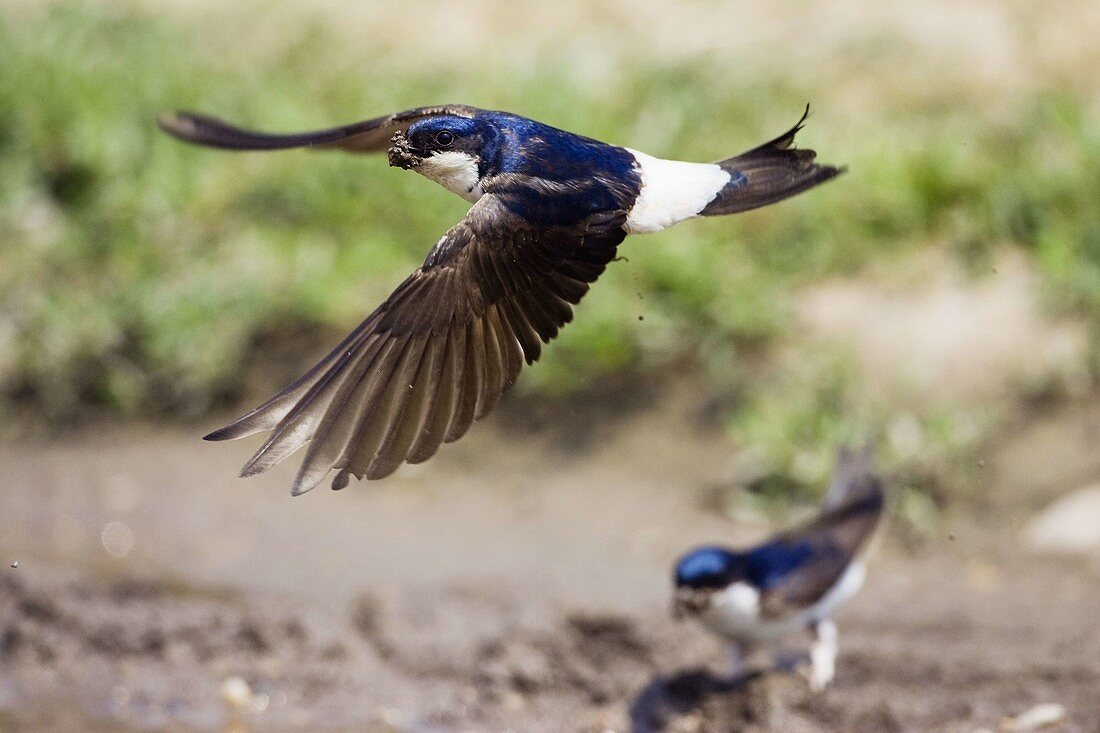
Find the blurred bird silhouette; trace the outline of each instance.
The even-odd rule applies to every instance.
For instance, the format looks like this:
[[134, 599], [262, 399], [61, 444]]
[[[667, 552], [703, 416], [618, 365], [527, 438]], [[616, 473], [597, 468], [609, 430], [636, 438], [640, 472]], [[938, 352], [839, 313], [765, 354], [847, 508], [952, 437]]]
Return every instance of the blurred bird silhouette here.
[[868, 453], [841, 449], [833, 479], [818, 516], [799, 527], [779, 533], [760, 545], [740, 550], [708, 545], [691, 551], [680, 559], [675, 567], [673, 616], [694, 618], [721, 637], [730, 641], [735, 676], [741, 674], [744, 657], [758, 644], [774, 642], [801, 630], [809, 630], [813, 637], [808, 678], [812, 689], [820, 692], [834, 677], [838, 638], [832, 613], [859, 590], [865, 579], [865, 567], [859, 555], [878, 524], [883, 511], [884, 497], [880, 479], [873, 473]]

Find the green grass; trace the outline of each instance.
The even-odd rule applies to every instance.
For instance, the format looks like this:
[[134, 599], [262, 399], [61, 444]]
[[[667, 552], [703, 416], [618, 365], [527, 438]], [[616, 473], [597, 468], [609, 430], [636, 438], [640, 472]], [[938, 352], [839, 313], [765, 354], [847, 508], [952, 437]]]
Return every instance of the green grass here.
[[[980, 271], [998, 247], [1021, 246], [1049, 282], [1050, 306], [1100, 320], [1100, 127], [1078, 94], [1054, 81], [996, 102], [930, 69], [926, 86], [880, 74], [877, 46], [812, 69], [756, 63], [740, 71], [708, 53], [670, 61], [647, 56], [625, 39], [610, 47], [603, 73], [585, 72], [567, 44], [546, 41], [520, 64], [498, 54], [456, 70], [402, 52], [400, 38], [353, 44], [306, 15], [273, 14], [258, 25], [242, 13], [195, 20], [65, 2], [46, 9], [0, 10], [0, 296], [0, 393], [4, 406], [27, 405], [57, 424], [90, 409], [123, 414], [198, 414], [241, 393], [246, 363], [264, 338], [315, 329], [337, 338], [378, 303], [465, 209], [461, 201], [414, 175], [388, 169], [384, 159], [301, 152], [238, 155], [190, 148], [159, 134], [152, 122], [160, 111], [192, 107], [272, 130], [324, 126], [426, 103], [457, 101], [517, 111], [566, 128], [663, 155], [705, 160], [734, 154], [786, 129], [810, 99], [816, 111], [801, 141], [852, 170], [846, 177], [793, 201], [739, 217], [691, 222], [666, 233], [629, 240], [616, 263], [579, 308], [578, 318], [521, 381], [521, 389], [558, 395], [622, 370], [657, 370], [691, 356], [714, 374], [738, 374], [742, 358], [793, 334], [792, 302], [801, 287], [825, 276], [854, 273], [925, 246], [946, 247]], [[791, 397], [733, 379], [747, 396], [730, 429], [743, 445], [773, 447], [769, 461], [789, 473], [800, 460], [795, 445], [815, 445], [886, 422], [888, 416], [846, 418], [847, 381], [804, 379], [817, 390], [792, 412]], [[875, 91], [859, 109], [832, 101], [855, 79], [873, 79]]]

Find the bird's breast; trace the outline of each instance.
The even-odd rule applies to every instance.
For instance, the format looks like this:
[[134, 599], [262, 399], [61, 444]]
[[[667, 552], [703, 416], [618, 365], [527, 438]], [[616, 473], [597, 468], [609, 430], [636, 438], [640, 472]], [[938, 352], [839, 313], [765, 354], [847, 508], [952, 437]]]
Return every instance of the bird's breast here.
[[708, 605], [701, 613], [700, 620], [718, 634], [735, 639], [753, 638], [761, 632], [760, 601], [760, 592], [754, 586], [743, 582], [735, 582], [726, 588], [713, 594]]

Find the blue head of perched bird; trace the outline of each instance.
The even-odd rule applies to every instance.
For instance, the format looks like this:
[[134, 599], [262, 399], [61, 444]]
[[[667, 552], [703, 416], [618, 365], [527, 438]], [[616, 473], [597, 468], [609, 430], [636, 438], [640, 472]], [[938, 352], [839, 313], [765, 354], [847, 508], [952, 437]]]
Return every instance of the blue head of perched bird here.
[[872, 472], [867, 454], [842, 450], [837, 470], [819, 516], [801, 526], [780, 533], [758, 545], [737, 550], [718, 546], [704, 546], [687, 553], [677, 562], [674, 572], [675, 591], [673, 609], [676, 617], [692, 617], [731, 643], [737, 674], [744, 653], [761, 643], [774, 642], [800, 630], [809, 630], [814, 637], [810, 653], [809, 681], [815, 690], [823, 689], [834, 677], [838, 635], [831, 615], [861, 587], [866, 573], [859, 555], [880, 520], [885, 500], [880, 481]]
[[718, 163], [696, 163], [662, 159], [558, 129], [522, 116], [461, 105], [444, 105], [408, 110], [341, 127], [295, 134], [272, 134], [248, 131], [204, 115], [182, 113], [161, 117], [158, 124], [170, 134], [193, 143], [230, 150], [272, 150], [301, 147], [366, 153], [388, 151], [390, 164], [424, 175], [473, 204], [466, 216], [435, 243], [421, 267], [322, 360], [275, 397], [206, 438], [221, 441], [270, 430], [268, 438], [241, 470], [243, 477], [262, 472], [309, 444], [291, 492], [298, 494], [313, 488], [334, 470], [333, 489], [344, 488], [352, 477], [375, 479], [389, 475], [404, 462], [419, 463], [431, 457], [442, 443], [458, 439], [513, 386], [524, 363], [537, 361], [543, 348], [573, 316], [573, 308], [613, 259], [627, 234], [658, 231], [690, 217], [733, 214], [777, 202], [837, 176], [842, 169], [815, 163], [815, 152], [792, 147], [804, 119], [778, 138]]

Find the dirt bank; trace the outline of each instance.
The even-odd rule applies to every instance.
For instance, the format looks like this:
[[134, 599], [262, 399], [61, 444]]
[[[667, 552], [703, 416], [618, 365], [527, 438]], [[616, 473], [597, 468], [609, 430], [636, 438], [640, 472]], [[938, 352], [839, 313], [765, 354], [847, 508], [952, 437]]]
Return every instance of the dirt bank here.
[[[542, 424], [537, 437], [516, 441], [515, 415], [486, 426], [423, 467], [388, 482], [290, 499], [286, 470], [249, 482], [231, 478], [246, 448], [203, 445], [188, 431], [97, 431], [52, 444], [10, 443], [0, 446], [5, 504], [0, 579], [0, 730], [196, 730], [517, 731], [957, 731], [992, 730], [1038, 703], [1060, 702], [1069, 712], [1059, 731], [1096, 731], [1100, 725], [1100, 635], [1094, 633], [1100, 594], [1095, 561], [1033, 554], [1018, 542], [1018, 526], [1038, 502], [1021, 484], [1042, 475], [1043, 454], [1026, 461], [1027, 445], [1042, 446], [1056, 415], [1003, 442], [1011, 452], [989, 451], [986, 490], [1001, 498], [953, 510], [940, 533], [904, 548], [889, 531], [877, 554], [868, 586], [841, 617], [841, 654], [835, 687], [815, 697], [795, 674], [768, 674], [733, 688], [719, 680], [724, 650], [697, 629], [672, 622], [667, 613], [668, 570], [677, 553], [698, 542], [748, 540], [764, 531], [716, 516], [705, 499], [730, 470], [726, 439], [694, 418], [700, 405], [674, 400], [674, 407], [644, 404], [627, 417], [559, 431]], [[1060, 446], [1081, 444], [1100, 414], [1100, 402], [1066, 412]], [[1057, 475], [1096, 480], [1088, 453], [1063, 454]], [[500, 451], [499, 429], [511, 430], [513, 451]], [[1046, 482], [1046, 496], [1067, 490]]]

